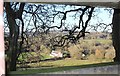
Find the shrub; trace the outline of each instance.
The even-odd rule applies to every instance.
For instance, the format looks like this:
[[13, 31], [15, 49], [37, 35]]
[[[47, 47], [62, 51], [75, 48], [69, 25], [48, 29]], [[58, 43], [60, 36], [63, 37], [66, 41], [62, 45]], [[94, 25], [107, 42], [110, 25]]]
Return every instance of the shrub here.
[[104, 49], [106, 50], [110, 48], [108, 45], [104, 45]]
[[64, 51], [63, 53], [63, 57], [66, 58], [66, 57], [68, 58], [72, 57], [70, 55], [70, 52], [68, 51]]
[[100, 42], [95, 42], [95, 46], [99, 46], [102, 45]]
[[107, 51], [106, 49], [105, 58], [108, 59], [113, 59], [115, 57], [115, 53], [114, 49], [108, 49]]
[[95, 53], [95, 57], [98, 59], [102, 59], [106, 56], [104, 56], [104, 51], [102, 50], [96, 49]]
[[95, 60], [96, 58], [97, 57], [93, 54], [90, 54], [88, 58], [90, 60]]
[[84, 49], [82, 52], [83, 54], [88, 55], [90, 54], [90, 50], [88, 49]]
[[71, 58], [80, 59], [82, 58], [82, 49], [77, 45], [72, 45], [74, 46], [70, 46], [68, 49], [68, 50], [70, 54]]
[[92, 48], [90, 52], [92, 52], [89, 54], [94, 54], [95, 56], [95, 50], [96, 52], [95, 48]]

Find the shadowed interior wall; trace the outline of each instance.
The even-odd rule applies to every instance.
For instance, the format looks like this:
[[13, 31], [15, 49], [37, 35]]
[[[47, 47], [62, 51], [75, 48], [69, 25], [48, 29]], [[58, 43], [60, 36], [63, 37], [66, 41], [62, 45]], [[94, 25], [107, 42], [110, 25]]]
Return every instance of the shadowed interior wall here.
[[3, 0], [1, 0], [0, 3], [0, 76], [3, 74], [5, 74], [5, 58], [4, 45], [4, 35], [3, 24], [4, 26], [3, 19]]

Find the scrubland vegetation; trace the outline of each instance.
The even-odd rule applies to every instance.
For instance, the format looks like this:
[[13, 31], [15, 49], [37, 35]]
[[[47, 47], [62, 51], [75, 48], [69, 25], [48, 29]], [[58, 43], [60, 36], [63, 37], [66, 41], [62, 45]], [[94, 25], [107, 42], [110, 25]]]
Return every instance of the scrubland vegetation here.
[[[90, 38], [86, 36], [86, 38], [84, 39], [79, 40], [76, 44], [70, 44], [69, 46], [65, 47], [60, 47], [55, 49], [55, 51], [58, 51], [62, 53], [64, 57], [60, 58], [50, 56], [50, 54], [52, 50], [50, 48], [39, 42], [34, 45], [25, 52], [21, 53], [18, 59], [17, 66], [18, 70], [30, 70], [29, 68], [39, 68], [39, 70], [42, 69], [40, 70], [44, 69], [45, 71], [38, 72], [40, 73], [47, 71], [46, 72], [49, 70], [51, 73], [50, 68], [52, 69], [53, 68], [64, 67], [61, 71], [66, 69], [65, 68], [66, 67], [71, 67], [71, 65], [73, 70], [73, 66], [80, 66], [79, 69], [83, 65], [98, 64], [97, 66], [99, 66], [99, 64], [98, 63], [113, 62], [113, 58], [115, 57], [115, 53], [114, 49], [112, 45], [112, 41], [110, 36], [108, 36], [105, 38], [96, 38], [101, 35], [103, 34], [101, 33], [95, 38]], [[35, 45], [39, 46], [37, 50], [35, 47]], [[95, 37], [91, 34], [89, 36]], [[60, 71], [60, 70], [61, 69], [57, 70], [55, 71]], [[23, 72], [19, 71], [21, 72], [19, 73], [24, 73], [24, 71]], [[67, 69], [65, 70], [69, 70], [71, 68]], [[87, 65], [86, 67], [88, 67]], [[74, 69], [76, 69], [75, 67]]]

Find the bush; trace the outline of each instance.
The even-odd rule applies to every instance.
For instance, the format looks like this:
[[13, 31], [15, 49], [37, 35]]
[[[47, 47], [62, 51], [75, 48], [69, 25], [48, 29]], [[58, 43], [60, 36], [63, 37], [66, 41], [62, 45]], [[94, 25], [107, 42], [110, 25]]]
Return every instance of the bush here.
[[113, 59], [115, 56], [115, 51], [112, 49], [108, 49], [107, 51], [106, 49], [105, 58], [108, 59]]
[[92, 52], [89, 54], [94, 54], [95, 56], [95, 50], [96, 52], [95, 48], [92, 48], [90, 52]]
[[64, 51], [63, 53], [63, 57], [66, 58], [71, 58], [69, 51]]
[[89, 49], [85, 49], [81, 52], [85, 55], [89, 55], [90, 54], [90, 50]]
[[90, 54], [88, 58], [90, 60], [95, 60], [96, 58], [97, 57], [93, 54]]
[[95, 42], [95, 46], [100, 46], [103, 45], [99, 42]]
[[96, 49], [95, 53], [95, 57], [98, 59], [104, 59], [105, 57], [105, 52], [102, 50]]
[[68, 49], [68, 50], [70, 54], [71, 58], [80, 59], [82, 58], [82, 49], [77, 45], [72, 45], [74, 46], [70, 46]]

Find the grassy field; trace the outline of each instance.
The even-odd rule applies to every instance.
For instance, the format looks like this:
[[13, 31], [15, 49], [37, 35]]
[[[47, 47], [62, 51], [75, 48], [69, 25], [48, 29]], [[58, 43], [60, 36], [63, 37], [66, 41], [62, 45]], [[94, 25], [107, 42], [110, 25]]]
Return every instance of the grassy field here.
[[[107, 62], [111, 62], [112, 60], [99, 59], [94, 61], [88, 60], [80, 60], [68, 58], [69, 59], [58, 60], [54, 61], [50, 61], [40, 62], [39, 65], [39, 67], [57, 67], [70, 66], [84, 65], [90, 64], [93, 64]], [[31, 63], [33, 64], [28, 64], [29, 66], [37, 68], [35, 67], [38, 67], [38, 65], [34, 65], [37, 63]]]
[[108, 39], [86, 39], [79, 41], [82, 42], [86, 42], [90, 44], [92, 44], [96, 42], [100, 42], [102, 44], [112, 44], [112, 40]]
[[31, 68], [27, 68], [23, 70], [19, 70], [11, 72], [11, 74], [30, 74], [45, 73], [55, 72], [62, 71], [71, 70], [83, 68], [94, 67], [100, 66], [104, 66], [108, 65], [115, 64], [113, 61], [109, 60], [99, 60], [93, 61], [87, 60], [83, 60], [69, 59], [62, 59], [64, 60], [50, 61], [43, 62], [37, 63], [32, 63], [27, 65], [31, 66]]

